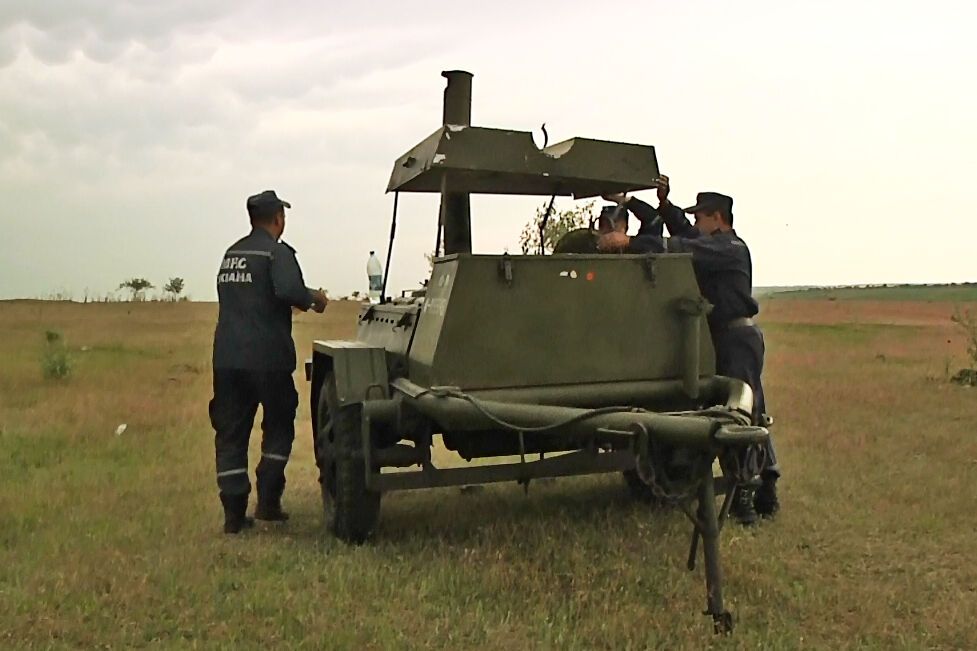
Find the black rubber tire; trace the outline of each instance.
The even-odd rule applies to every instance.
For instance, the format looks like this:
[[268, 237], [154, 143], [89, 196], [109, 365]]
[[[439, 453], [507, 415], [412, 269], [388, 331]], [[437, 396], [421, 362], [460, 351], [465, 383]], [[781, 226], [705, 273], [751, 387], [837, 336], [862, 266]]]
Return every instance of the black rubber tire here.
[[325, 527], [339, 539], [351, 544], [361, 544], [371, 536], [379, 519], [380, 493], [366, 489], [366, 476], [362, 453], [361, 424], [361, 405], [338, 406], [334, 377], [331, 373], [324, 378], [318, 401], [320, 483]]

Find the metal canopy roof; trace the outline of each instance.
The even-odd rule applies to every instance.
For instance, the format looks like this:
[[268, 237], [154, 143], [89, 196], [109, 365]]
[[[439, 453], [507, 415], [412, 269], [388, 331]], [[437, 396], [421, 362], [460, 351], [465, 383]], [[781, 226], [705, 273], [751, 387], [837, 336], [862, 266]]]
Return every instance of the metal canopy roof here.
[[659, 172], [654, 147], [581, 138], [574, 138], [540, 149], [536, 147], [530, 132], [452, 125], [445, 125], [397, 160], [386, 191], [415, 192], [441, 192], [443, 179], [449, 192], [526, 195], [571, 195], [578, 198], [618, 192], [628, 192], [654, 187]]

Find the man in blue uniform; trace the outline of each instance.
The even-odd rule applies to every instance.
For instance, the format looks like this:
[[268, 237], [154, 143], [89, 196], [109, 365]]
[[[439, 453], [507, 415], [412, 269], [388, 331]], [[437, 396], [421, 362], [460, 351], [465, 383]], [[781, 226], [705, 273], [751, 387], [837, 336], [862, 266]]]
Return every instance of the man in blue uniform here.
[[[648, 204], [637, 199], [633, 199], [617, 205], [603, 206], [598, 218], [598, 231], [601, 236], [611, 231], [618, 231], [626, 234], [628, 229], [628, 221], [629, 211], [639, 218], [639, 229], [634, 237], [639, 237], [647, 235], [662, 237], [663, 233], [663, 221], [657, 210]], [[624, 195], [613, 195], [617, 197]]]
[[[644, 223], [663, 219], [671, 237], [667, 238], [645, 232], [632, 237], [616, 232], [602, 235], [597, 247], [603, 251], [625, 251], [630, 253], [683, 252], [692, 254], [693, 266], [702, 295], [714, 306], [707, 318], [716, 352], [716, 374], [739, 379], [750, 385], [754, 393], [754, 421], [758, 422], [766, 412], [761, 377], [765, 349], [762, 333], [752, 319], [759, 311], [758, 305], [752, 297], [752, 262], [748, 247], [733, 229], [732, 197], [714, 192], [699, 192], [695, 205], [684, 210], [695, 217], [694, 224], [689, 222], [681, 210], [669, 202], [667, 178], [658, 189], [659, 206], [657, 210], [645, 202], [622, 195], [608, 195], [607, 199], [618, 203], [632, 212]], [[775, 486], [780, 474], [772, 443], [767, 446], [767, 461], [761, 473], [761, 485], [754, 496], [749, 489], [738, 489], [731, 513], [743, 524], [754, 524], [758, 515], [772, 517], [780, 507]]]
[[258, 406], [262, 405], [262, 456], [256, 470], [257, 502], [254, 516], [261, 520], [284, 521], [289, 517], [281, 508], [281, 498], [285, 485], [285, 470], [294, 437], [294, 420], [298, 399], [292, 375], [296, 367], [295, 349], [291, 334], [292, 309], [323, 311], [328, 302], [323, 291], [306, 288], [293, 248], [279, 240], [285, 228], [285, 208], [292, 207], [270, 190], [248, 197], [247, 206], [252, 228], [248, 235], [234, 243], [225, 253], [217, 275], [219, 314], [214, 340], [213, 363], [213, 397], [209, 405], [210, 419], [215, 432], [217, 482], [225, 516], [224, 533], [235, 534], [254, 525], [246, 515], [250, 485], [247, 458], [249, 439]]
[[[596, 231], [593, 227], [593, 223], [588, 227], [575, 229], [563, 235], [556, 243], [553, 250], [554, 254], [572, 253], [581, 254], [589, 254], [598, 253], [597, 243], [601, 235], [614, 231], [627, 232], [629, 225], [629, 210], [622, 205], [604, 205], [597, 219]], [[661, 236], [663, 232], [663, 223], [656, 210], [647, 204], [641, 203], [653, 213], [640, 221], [640, 231], [635, 235], [654, 235]]]

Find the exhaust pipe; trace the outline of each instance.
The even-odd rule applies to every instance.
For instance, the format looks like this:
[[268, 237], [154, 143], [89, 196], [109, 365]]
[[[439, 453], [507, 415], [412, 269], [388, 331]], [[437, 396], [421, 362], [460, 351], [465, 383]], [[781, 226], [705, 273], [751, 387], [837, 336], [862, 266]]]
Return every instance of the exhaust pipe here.
[[[441, 180], [441, 202], [439, 220], [439, 231], [443, 229], [443, 254], [471, 253], [472, 249], [471, 233], [470, 196], [466, 193], [451, 192], [451, 181], [445, 173]], [[471, 126], [471, 96], [473, 75], [466, 71], [442, 71], [442, 76], [447, 79], [443, 102], [443, 125], [462, 126]]]

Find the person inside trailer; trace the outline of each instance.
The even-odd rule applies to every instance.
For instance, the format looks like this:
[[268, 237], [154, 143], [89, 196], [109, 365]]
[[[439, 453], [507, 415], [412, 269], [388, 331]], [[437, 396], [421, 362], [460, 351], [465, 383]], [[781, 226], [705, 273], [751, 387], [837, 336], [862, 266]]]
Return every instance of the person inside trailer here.
[[[630, 208], [616, 203], [603, 206], [596, 221], [597, 229], [593, 228], [593, 223], [587, 227], [573, 230], [561, 237], [554, 247], [553, 254], [573, 253], [580, 254], [595, 254], [600, 252], [597, 246], [599, 238], [609, 233], [615, 232], [626, 234], [629, 227]], [[641, 225], [635, 237], [643, 235], [655, 235], [661, 237], [663, 233], [662, 219], [657, 218], [657, 211], [647, 204], [643, 204], [652, 211], [653, 215], [649, 218], [647, 212], [643, 212], [644, 218], [639, 217]]]

